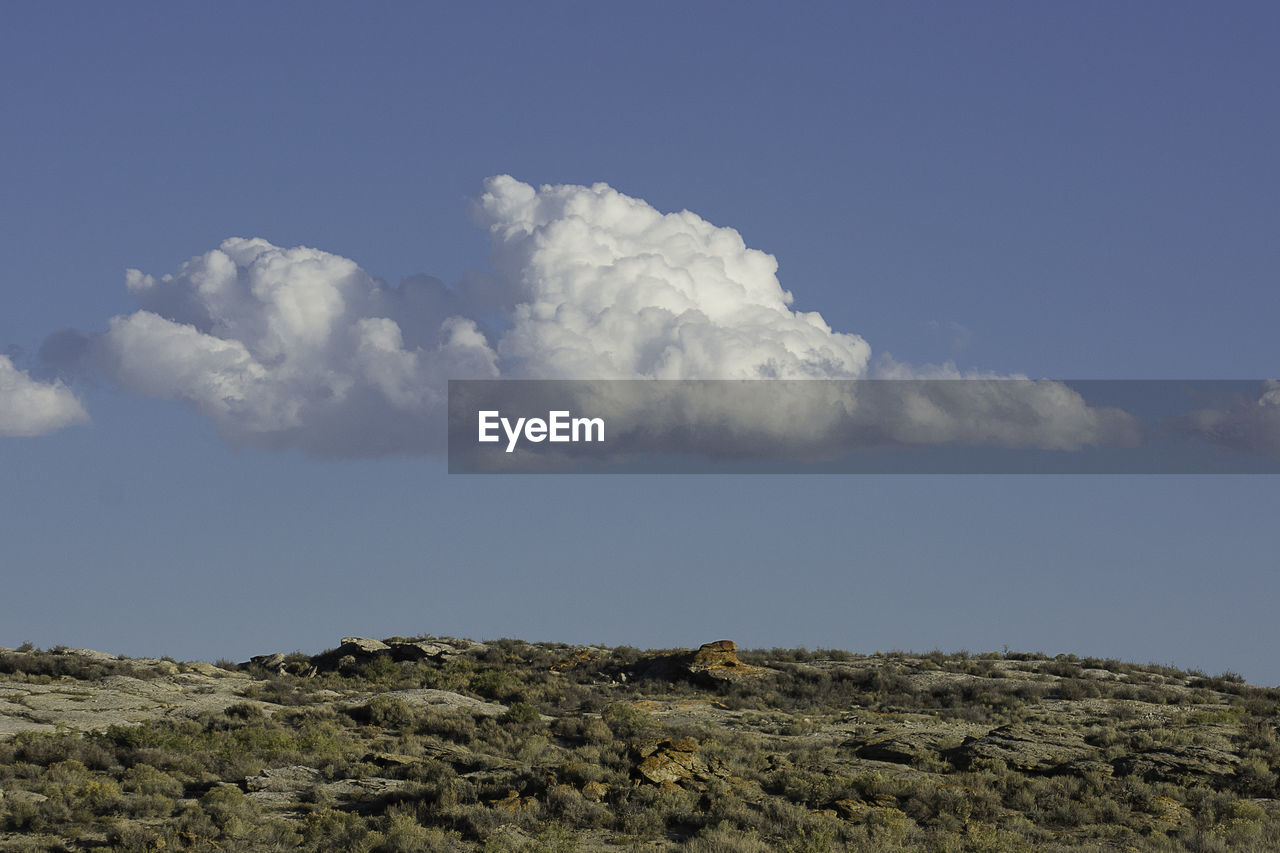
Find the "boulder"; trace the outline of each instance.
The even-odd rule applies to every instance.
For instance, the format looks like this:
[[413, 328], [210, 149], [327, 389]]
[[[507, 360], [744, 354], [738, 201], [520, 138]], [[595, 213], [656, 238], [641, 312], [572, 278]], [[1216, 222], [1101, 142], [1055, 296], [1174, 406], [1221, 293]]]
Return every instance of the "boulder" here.
[[391, 646], [376, 639], [356, 637], [344, 637], [339, 647], [311, 657], [310, 664], [320, 671], [328, 671], [340, 670], [366, 662], [380, 655], [391, 655]]
[[684, 665], [690, 674], [715, 681], [732, 681], [748, 678], [757, 678], [764, 674], [764, 669], [743, 663], [736, 655], [737, 644], [730, 640], [718, 640], [701, 646]]
[[450, 648], [441, 644], [422, 641], [393, 641], [388, 644], [390, 653], [395, 661], [417, 661], [440, 658]]
[[697, 654], [700, 656], [706, 656], [713, 657], [719, 655], [729, 655], [736, 661], [735, 653], [738, 647], [735, 641], [725, 639], [702, 644], [699, 649]]
[[282, 672], [285, 661], [285, 655], [281, 653], [270, 654], [254, 656], [249, 659], [249, 664], [259, 666], [275, 672]]
[[633, 670], [640, 678], [673, 680], [690, 679], [708, 684], [724, 683], [747, 678], [756, 678], [765, 674], [767, 670], [743, 663], [736, 655], [737, 644], [730, 640], [719, 640], [701, 645], [697, 651], [660, 655], [637, 663]]
[[391, 648], [388, 644], [375, 639], [356, 637], [344, 637], [341, 642], [340, 653], [344, 655], [349, 654], [356, 656], [371, 656], [383, 652], [389, 652]]
[[713, 778], [727, 775], [724, 766], [718, 761], [709, 763], [700, 755], [697, 742], [690, 737], [674, 741], [669, 739], [656, 740], [650, 739], [633, 743], [630, 749], [635, 774], [640, 780], [654, 784], [678, 785], [699, 789]]

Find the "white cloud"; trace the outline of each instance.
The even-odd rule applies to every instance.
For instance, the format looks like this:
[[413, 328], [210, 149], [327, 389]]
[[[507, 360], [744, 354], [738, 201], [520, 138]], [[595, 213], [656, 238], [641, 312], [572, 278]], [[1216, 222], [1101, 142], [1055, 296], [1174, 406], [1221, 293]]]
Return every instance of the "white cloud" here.
[[439, 445], [442, 427], [438, 421], [448, 378], [496, 377], [496, 356], [472, 321], [458, 316], [425, 316], [412, 308], [431, 302], [437, 311], [448, 305], [447, 297], [430, 298], [438, 282], [418, 280], [400, 289], [387, 288], [346, 258], [309, 248], [278, 248], [263, 240], [234, 238], [183, 265], [176, 274], [156, 278], [131, 269], [126, 285], [144, 309], [113, 320], [97, 346], [99, 361], [112, 376], [130, 390], [189, 403], [216, 423], [221, 434], [234, 444], [273, 447], [295, 446], [321, 455], [360, 455], [423, 451]]
[[[739, 234], [686, 211], [665, 214], [606, 185], [534, 187], [500, 175], [488, 180], [474, 212], [491, 235], [493, 275], [474, 275], [456, 290], [423, 275], [389, 288], [348, 259], [312, 248], [279, 248], [264, 240], [233, 238], [161, 278], [130, 270], [125, 281], [140, 310], [111, 320], [107, 332], [85, 345], [73, 333], [50, 343], [49, 352], [76, 352], [129, 390], [187, 403], [215, 422], [222, 436], [235, 445], [302, 449], [310, 454], [350, 456], [429, 452], [443, 449], [447, 379], [481, 378], [658, 379], [855, 379], [868, 377], [871, 348], [856, 334], [833, 331], [818, 313], [794, 311], [772, 256], [746, 246]], [[891, 384], [830, 407], [820, 395], [801, 394], [793, 405], [743, 413], [733, 401], [690, 400], [683, 408], [705, 423], [738, 423], [747, 446], [777, 444], [821, 450], [824, 443], [875, 440], [878, 444], [973, 442], [1063, 448], [1129, 438], [1123, 415], [1090, 409], [1079, 396], [1056, 383], [992, 383], [990, 392], [889, 392]], [[882, 358], [879, 376], [947, 378], [955, 368], [916, 370]], [[474, 318], [497, 321], [491, 341]]]
[[82, 405], [71, 391], [60, 382], [44, 383], [32, 379], [27, 372], [16, 368], [9, 357], [0, 355], [0, 436], [28, 437], [46, 434], [70, 425], [87, 423], [89, 419]]
[[496, 268], [515, 288], [518, 304], [499, 349], [509, 374], [539, 378], [658, 378], [662, 379], [857, 378], [865, 372], [871, 349], [858, 335], [833, 332], [819, 314], [791, 311], [792, 295], [777, 281], [777, 262], [771, 255], [746, 247], [738, 231], [713, 225], [689, 211], [662, 214], [642, 200], [625, 196], [604, 184], [531, 187], [506, 175], [489, 179], [477, 207], [494, 241]]

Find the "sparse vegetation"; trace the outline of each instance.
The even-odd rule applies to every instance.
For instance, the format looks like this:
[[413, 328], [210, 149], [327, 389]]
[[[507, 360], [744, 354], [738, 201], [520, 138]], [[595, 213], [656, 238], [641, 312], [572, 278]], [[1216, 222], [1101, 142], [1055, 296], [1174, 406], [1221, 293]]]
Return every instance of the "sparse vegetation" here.
[[[673, 653], [500, 641], [476, 644], [394, 638], [401, 645], [363, 653], [346, 646], [321, 655], [272, 656], [245, 665], [240, 697], [221, 708], [80, 732], [19, 732], [0, 744], [0, 849], [423, 851], [583, 850], [800, 851], [1259, 851], [1280, 849], [1279, 690], [1249, 686], [1231, 672], [1218, 676], [1099, 659], [1025, 654], [855, 654], [827, 650]], [[0, 653], [0, 679], [12, 684], [59, 683], [70, 698], [117, 674], [155, 681], [169, 676], [161, 664], [29, 649]]]

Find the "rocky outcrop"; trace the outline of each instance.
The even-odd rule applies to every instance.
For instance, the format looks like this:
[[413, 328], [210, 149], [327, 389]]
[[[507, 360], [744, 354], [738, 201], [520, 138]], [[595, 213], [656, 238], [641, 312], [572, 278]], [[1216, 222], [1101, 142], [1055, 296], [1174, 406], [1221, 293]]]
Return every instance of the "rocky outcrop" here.
[[950, 749], [955, 747], [958, 737], [944, 732], [904, 732], [893, 736], [882, 738], [861, 744], [847, 743], [846, 746], [854, 746], [854, 752], [858, 757], [870, 760], [882, 761], [905, 765], [912, 765], [922, 761], [939, 759]]
[[[249, 676], [205, 664], [177, 664], [168, 660], [129, 659], [127, 671], [133, 675], [115, 674], [95, 677], [87, 681], [65, 676], [55, 680], [34, 680], [0, 675], [0, 739], [24, 731], [54, 731], [60, 729], [83, 731], [105, 730], [114, 725], [125, 725], [168, 717], [194, 716], [207, 711], [222, 711], [231, 706], [245, 701], [245, 691], [250, 682]], [[102, 655], [85, 655], [84, 659], [96, 666], [109, 662]], [[77, 654], [65, 649], [58, 654]]]
[[727, 775], [722, 763], [717, 760], [708, 761], [700, 754], [697, 742], [690, 737], [677, 740], [663, 739], [651, 739], [632, 743], [630, 751], [635, 776], [641, 781], [660, 785], [675, 785], [697, 789], [705, 788], [706, 783], [717, 777], [722, 778]]
[[711, 678], [716, 680], [731, 681], [743, 678], [756, 678], [765, 673], [763, 669], [743, 663], [736, 655], [737, 644], [730, 640], [719, 640], [707, 644], [703, 644], [687, 663], [687, 669], [692, 674]]
[[260, 775], [246, 778], [245, 789], [250, 792], [264, 791], [271, 792], [284, 792], [303, 791], [322, 781], [322, 774], [317, 769], [302, 765], [289, 766], [264, 770]]
[[1037, 724], [1013, 724], [996, 728], [983, 737], [969, 738], [947, 755], [958, 769], [966, 770], [975, 768], [983, 762], [1001, 761], [1009, 768], [1027, 773], [1047, 774], [1077, 769], [1083, 764], [1096, 761], [1099, 767], [1105, 766], [1099, 760], [1100, 754], [1097, 749], [1085, 743], [1083, 738], [1064, 728]]
[[473, 714], [488, 716], [496, 716], [506, 712], [508, 708], [502, 704], [492, 703], [450, 691], [424, 688], [410, 688], [375, 694], [402, 701], [411, 708], [429, 708], [437, 710], [465, 709]]
[[353, 665], [368, 661], [383, 654], [390, 655], [390, 646], [377, 640], [357, 637], [344, 637], [338, 648], [310, 657], [310, 663], [320, 671], [330, 671], [337, 670], [348, 664]]
[[639, 661], [632, 669], [632, 676], [644, 679], [687, 680], [708, 684], [731, 682], [741, 679], [759, 678], [768, 672], [764, 668], [749, 665], [741, 661], [736, 654], [737, 644], [730, 640], [718, 640], [701, 645], [697, 651], [666, 654]]
[[[417, 639], [390, 638], [386, 640], [357, 637], [344, 637], [338, 648], [310, 657], [309, 664], [319, 672], [331, 672], [349, 666], [358, 666], [380, 657], [387, 657], [396, 662], [408, 662], [427, 661], [443, 662], [471, 651], [481, 651], [487, 647], [483, 644], [449, 638]], [[270, 660], [278, 658], [283, 662], [283, 656], [271, 655]], [[259, 662], [260, 658], [253, 658], [252, 662]]]
[[55, 653], [65, 655], [75, 656], [90, 661], [101, 663], [116, 663], [121, 659], [116, 655], [90, 649], [68, 648], [55, 650]]
[[1115, 761], [1115, 771], [1118, 776], [1136, 775], [1149, 782], [1165, 782], [1181, 785], [1189, 785], [1198, 781], [1218, 784], [1234, 776], [1239, 768], [1240, 760], [1236, 755], [1223, 750], [1200, 746], [1183, 746], [1176, 749], [1159, 749], [1121, 757]]
[[373, 639], [358, 637], [344, 637], [341, 642], [340, 652], [344, 654], [350, 654], [362, 656], [368, 656], [383, 652], [389, 652], [391, 647], [386, 643]]
[[286, 659], [284, 653], [274, 653], [251, 657], [248, 663], [249, 665], [261, 667], [267, 670], [280, 674], [286, 674], [285, 665]]

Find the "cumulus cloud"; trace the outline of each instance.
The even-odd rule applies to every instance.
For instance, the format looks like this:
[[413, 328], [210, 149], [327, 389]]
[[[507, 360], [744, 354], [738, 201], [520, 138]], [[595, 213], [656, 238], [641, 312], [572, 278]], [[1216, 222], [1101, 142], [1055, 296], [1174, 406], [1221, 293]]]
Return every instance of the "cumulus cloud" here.
[[[489, 179], [478, 203], [478, 217], [494, 241], [494, 265], [517, 294], [510, 329], [498, 344], [504, 376], [589, 379], [857, 379], [869, 375], [870, 346], [858, 335], [833, 331], [818, 313], [792, 311], [793, 295], [781, 286], [774, 257], [746, 246], [736, 230], [716, 226], [688, 211], [664, 214], [603, 184], [532, 187], [505, 175]], [[1090, 408], [1080, 395], [1058, 382], [986, 382], [981, 387], [936, 383], [891, 382], [857, 388], [769, 389], [787, 397], [768, 406], [735, 388], [661, 386], [593, 391], [592, 404], [660, 441], [667, 427], [712, 436], [719, 451], [821, 452], [869, 443], [876, 446], [969, 443], [1068, 450], [1098, 444], [1134, 444], [1140, 434], [1136, 423], [1120, 410]], [[962, 374], [952, 366], [919, 369], [884, 358], [874, 371], [877, 377], [904, 379], [999, 379], [994, 374]], [[680, 413], [680, 424], [654, 424], [657, 411]], [[662, 395], [661, 407], [649, 397]]]
[[156, 278], [131, 269], [125, 282], [143, 310], [111, 319], [108, 330], [95, 344], [95, 362], [127, 389], [188, 403], [215, 422], [221, 434], [232, 444], [299, 448], [325, 456], [425, 451], [439, 445], [442, 429], [438, 419], [449, 378], [481, 378], [497, 376], [496, 355], [472, 320], [447, 314], [450, 301], [442, 286], [417, 279], [396, 290], [383, 285], [346, 258], [310, 248], [279, 248], [261, 239], [232, 238], [214, 250], [186, 262], [177, 273]]
[[1267, 380], [1254, 399], [1240, 402], [1230, 407], [1197, 410], [1177, 418], [1173, 426], [1181, 432], [1239, 452], [1280, 460], [1280, 380]]
[[88, 415], [75, 395], [61, 382], [45, 383], [32, 379], [26, 371], [19, 370], [8, 356], [0, 355], [0, 436], [28, 437], [46, 434], [70, 425], [88, 423]]
[[[140, 310], [111, 319], [104, 334], [86, 337], [69, 331], [49, 338], [45, 351], [77, 358], [131, 391], [184, 402], [212, 420], [230, 443], [344, 457], [443, 450], [447, 379], [858, 379], [868, 377], [872, 349], [859, 335], [833, 330], [818, 313], [794, 310], [772, 255], [747, 247], [739, 233], [686, 211], [663, 213], [604, 184], [533, 187], [505, 175], [487, 180], [473, 212], [492, 239], [491, 274], [474, 275], [456, 289], [423, 275], [392, 287], [372, 277], [351, 260], [310, 247], [281, 248], [261, 239], [234, 238], [159, 278], [130, 269], [125, 281]], [[693, 399], [679, 408], [711, 423], [741, 422], [756, 439], [819, 445], [837, 436], [908, 444], [976, 440], [1022, 446], [1065, 448], [1129, 438], [1122, 415], [1090, 409], [1077, 394], [1055, 383], [1034, 384], [1030, 390], [995, 383], [984, 393], [866, 391], [832, 409], [815, 394], [802, 395], [794, 405], [747, 413]], [[904, 378], [912, 369], [882, 358], [876, 374]]]
[[519, 295], [511, 326], [498, 348], [511, 374], [540, 378], [610, 379], [643, 378], [669, 379], [856, 378], [865, 373], [871, 349], [860, 336], [833, 331], [816, 312], [792, 311], [793, 296], [778, 283], [776, 258], [746, 246], [736, 230], [713, 225], [689, 211], [665, 214], [604, 184], [532, 187], [505, 175], [487, 180], [478, 211], [494, 242], [494, 264]]

